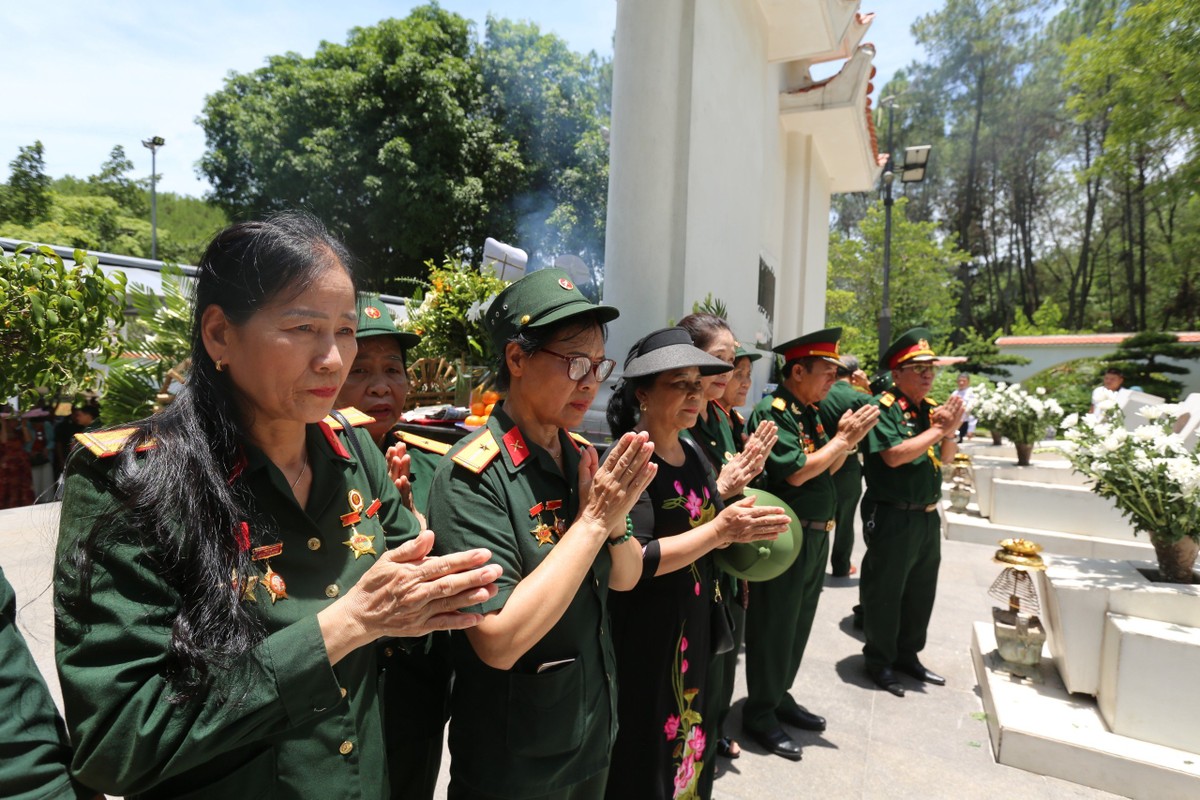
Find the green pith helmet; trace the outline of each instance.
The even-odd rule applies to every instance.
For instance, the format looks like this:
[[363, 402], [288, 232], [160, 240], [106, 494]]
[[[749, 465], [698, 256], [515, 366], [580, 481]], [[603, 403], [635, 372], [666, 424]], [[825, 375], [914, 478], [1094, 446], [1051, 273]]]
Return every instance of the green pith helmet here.
[[497, 352], [503, 352], [505, 344], [524, 329], [540, 327], [586, 313], [593, 313], [599, 323], [606, 323], [619, 316], [619, 311], [611, 306], [593, 304], [578, 289], [564, 270], [550, 268], [532, 272], [504, 289], [492, 302], [483, 318], [483, 323]]
[[803, 541], [803, 532], [796, 514], [788, 504], [778, 497], [763, 490], [747, 487], [744, 494], [757, 497], [756, 506], [779, 506], [785, 511], [791, 521], [788, 529], [779, 535], [777, 539], [750, 543], [735, 543], [726, 548], [714, 551], [715, 561], [722, 570], [736, 577], [751, 581], [767, 581], [782, 575], [794, 562], [800, 552]]

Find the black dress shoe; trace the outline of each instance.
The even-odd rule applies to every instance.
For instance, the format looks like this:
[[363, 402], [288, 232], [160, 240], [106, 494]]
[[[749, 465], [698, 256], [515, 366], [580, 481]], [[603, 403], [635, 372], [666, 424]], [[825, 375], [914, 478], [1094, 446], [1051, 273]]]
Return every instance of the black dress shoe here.
[[946, 684], [945, 678], [929, 670], [925, 667], [916, 659], [911, 662], [905, 663], [898, 663], [894, 668], [921, 681], [935, 685], [942, 686]]
[[779, 720], [800, 729], [819, 732], [826, 730], [826, 719], [810, 712], [804, 706], [796, 706], [794, 710], [790, 709], [777, 711], [777, 716]]
[[778, 728], [768, 732], [759, 732], [746, 729], [746, 733], [769, 752], [783, 757], [790, 760], [798, 761], [802, 759], [801, 747], [783, 730]]
[[898, 697], [904, 697], [906, 691], [891, 667], [883, 667], [876, 669], [867, 669], [868, 674], [878, 687], [883, 689]]

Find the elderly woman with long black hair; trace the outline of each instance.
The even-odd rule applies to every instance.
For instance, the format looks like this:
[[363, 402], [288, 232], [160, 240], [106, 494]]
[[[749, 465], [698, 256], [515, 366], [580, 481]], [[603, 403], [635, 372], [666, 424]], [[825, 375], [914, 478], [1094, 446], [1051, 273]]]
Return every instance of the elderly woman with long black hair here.
[[345, 416], [326, 421], [355, 353], [355, 285], [349, 253], [310, 216], [286, 213], [263, 222], [238, 223], [217, 234], [200, 261], [192, 333], [192, 367], [186, 385], [167, 409], [126, 429], [81, 435], [90, 452], [78, 452], [67, 468], [55, 584], [57, 657], [77, 779], [106, 793], [149, 798], [310, 797], [387, 796], [376, 640], [475, 625], [481, 617], [457, 609], [491, 598], [499, 572], [484, 549], [430, 559], [433, 538], [402, 505], [381, 453]]
[[643, 798], [706, 797], [711, 781], [703, 780], [714, 768], [710, 740], [715, 739], [718, 712], [712, 706], [710, 667], [718, 649], [715, 634], [724, 631], [725, 647], [733, 646], [725, 615], [722, 585], [711, 551], [734, 543], [776, 538], [790, 523], [782, 508], [755, 506], [753, 497], [724, 506], [711, 469], [700, 449], [680, 435], [694, 426], [706, 393], [702, 376], [730, 371], [731, 365], [695, 347], [687, 330], [675, 326], [650, 333], [630, 349], [623, 376], [609, 401], [607, 418], [614, 437], [634, 432], [647, 436], [654, 447], [655, 478], [630, 513], [631, 532], [642, 546], [641, 577], [635, 589], [612, 598], [612, 624], [620, 679], [619, 730], [607, 798]]

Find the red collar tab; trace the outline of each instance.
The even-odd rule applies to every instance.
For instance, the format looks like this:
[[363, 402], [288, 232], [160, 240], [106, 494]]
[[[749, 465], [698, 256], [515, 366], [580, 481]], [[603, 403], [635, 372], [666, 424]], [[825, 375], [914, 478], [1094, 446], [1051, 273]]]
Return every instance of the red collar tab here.
[[[321, 431], [331, 448], [337, 456], [346, 460], [350, 460], [350, 454], [329, 425], [324, 420], [318, 423]], [[348, 435], [354, 435], [353, 432], [348, 432]]]
[[529, 457], [530, 453], [529, 449], [518, 427], [514, 426], [501, 438], [514, 466], [519, 466]]
[[248, 465], [248, 460], [243, 449], [239, 448], [238, 456], [230, 472], [227, 482], [231, 486], [240, 477]]
[[817, 342], [801, 344], [788, 350], [784, 353], [785, 363], [798, 359], [808, 357], [818, 357], [840, 359], [838, 341], [832, 342]]
[[240, 521], [236, 535], [239, 553], [250, 551], [250, 529], [247, 521]]

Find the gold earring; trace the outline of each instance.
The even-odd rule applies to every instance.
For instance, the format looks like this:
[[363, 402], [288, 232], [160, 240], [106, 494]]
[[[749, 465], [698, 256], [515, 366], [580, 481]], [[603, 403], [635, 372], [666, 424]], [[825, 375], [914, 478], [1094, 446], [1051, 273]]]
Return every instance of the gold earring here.
[[647, 406], [645, 402], [641, 402], [643, 403], [640, 403], [640, 411], [644, 414], [647, 410]]
[[215, 368], [218, 373], [224, 371], [224, 367], [222, 359], [218, 358], [215, 363]]

